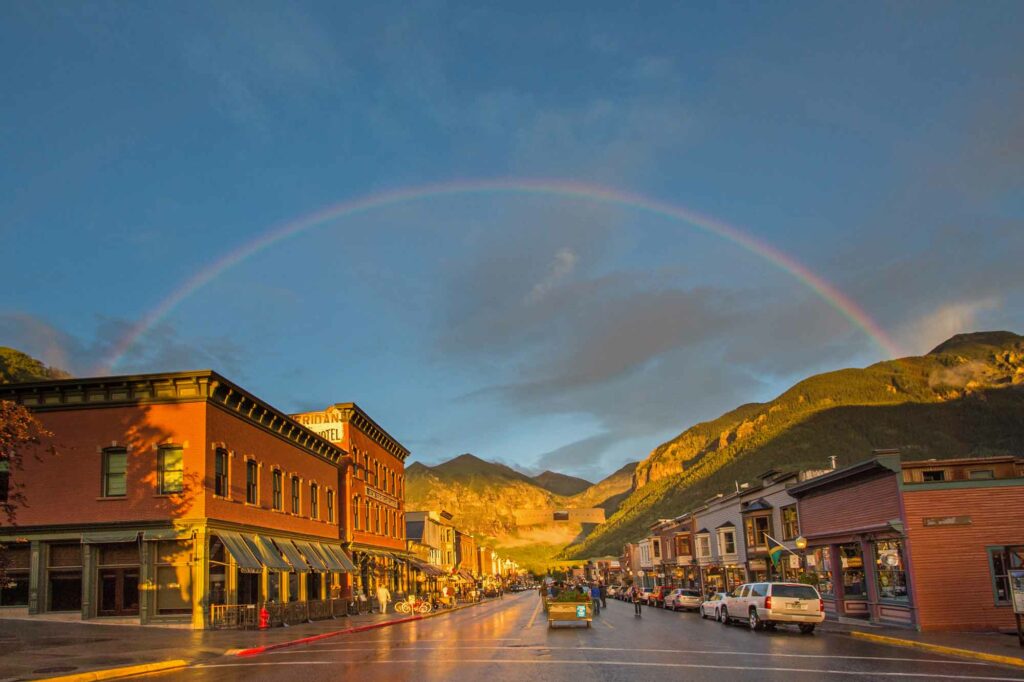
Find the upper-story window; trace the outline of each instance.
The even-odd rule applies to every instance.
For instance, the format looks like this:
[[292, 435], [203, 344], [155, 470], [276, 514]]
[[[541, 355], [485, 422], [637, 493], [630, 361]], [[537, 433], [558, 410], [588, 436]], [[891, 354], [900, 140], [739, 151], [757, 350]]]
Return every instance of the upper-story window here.
[[291, 481], [291, 512], [297, 515], [301, 513], [300, 500], [300, 478], [297, 476], [292, 476]]
[[722, 555], [732, 555], [736, 554], [736, 550], [735, 531], [731, 529], [719, 531], [719, 542]]
[[384, 510], [383, 529], [383, 533], [385, 536], [389, 535], [390, 523], [390, 514], [388, 510]]
[[659, 541], [652, 542], [653, 558], [660, 558], [661, 555], [660, 550], [660, 543]]
[[707, 558], [711, 556], [710, 541], [710, 537], [705, 534], [697, 536], [696, 541], [697, 556], [701, 558]]
[[283, 472], [279, 469], [274, 469], [272, 472], [272, 508], [280, 512], [283, 508], [283, 503], [282, 499], [283, 493]]
[[175, 445], [159, 446], [157, 459], [158, 479], [158, 490], [160, 494], [181, 493], [184, 488], [183, 453], [181, 446]]
[[326, 492], [327, 521], [332, 524], [335, 520], [334, 501], [334, 491], [329, 489]]
[[311, 483], [310, 488], [310, 517], [314, 519], [319, 519], [319, 490], [316, 483]]
[[797, 505], [793, 504], [781, 508], [782, 525], [783, 527], [782, 531], [784, 540], [794, 540], [799, 534], [799, 523]]
[[381, 534], [381, 510], [378, 504], [374, 506], [375, 518], [375, 523], [374, 527], [377, 534]]
[[946, 479], [944, 470], [927, 470], [922, 472], [922, 480], [926, 482], [930, 482], [945, 481]]
[[256, 505], [259, 500], [258, 494], [259, 472], [259, 465], [255, 460], [251, 459], [246, 461], [246, 503]]
[[762, 515], [763, 516], [747, 517], [745, 521], [746, 540], [749, 547], [767, 547], [768, 543], [767, 536], [774, 535], [772, 527], [772, 520], [770, 516]]
[[689, 535], [680, 535], [675, 538], [676, 548], [676, 556], [692, 556], [691, 539]]
[[8, 459], [0, 459], [0, 502], [8, 502], [10, 497], [10, 463]]
[[103, 482], [102, 497], [118, 497], [125, 496], [126, 488], [127, 450], [123, 448], [107, 448], [102, 451], [103, 461]]
[[222, 497], [228, 497], [229, 469], [229, 455], [227, 450], [223, 448], [216, 448], [215, 453], [214, 482], [214, 495]]
[[990, 480], [995, 478], [994, 471], [993, 469], [972, 469], [974, 470], [969, 470], [968, 475], [969, 480]]

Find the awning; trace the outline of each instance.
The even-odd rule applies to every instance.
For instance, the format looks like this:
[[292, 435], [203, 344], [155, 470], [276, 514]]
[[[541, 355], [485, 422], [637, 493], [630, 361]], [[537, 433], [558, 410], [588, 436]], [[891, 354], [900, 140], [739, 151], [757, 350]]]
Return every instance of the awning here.
[[248, 544], [257, 558], [271, 570], [291, 571], [291, 566], [281, 555], [281, 553], [268, 538], [258, 535], [250, 535], [245, 537]]
[[139, 530], [123, 530], [121, 531], [108, 531], [102, 532], [84, 533], [82, 540], [83, 544], [103, 544], [132, 543], [137, 541], [139, 534]]
[[143, 539], [147, 541], [172, 540], [189, 539], [192, 533], [191, 530], [185, 529], [153, 529], [145, 530], [143, 534]]
[[290, 540], [275, 538], [274, 542], [280, 549], [291, 564], [294, 571], [301, 573], [306, 573], [310, 572], [309, 566], [303, 559], [299, 551]]
[[240, 571], [244, 573], [262, 573], [263, 566], [243, 539], [239, 533], [228, 531], [218, 531], [214, 532], [222, 541], [228, 551], [237, 563]]
[[321, 547], [326, 550], [326, 552], [334, 557], [339, 563], [344, 571], [352, 573], [357, 573], [357, 568], [341, 546], [329, 544], [325, 544]]
[[310, 543], [311, 547], [316, 551], [318, 555], [324, 562], [327, 566], [328, 570], [334, 572], [344, 571], [344, 568], [333, 554], [329, 552], [322, 546], [316, 543]]
[[295, 540], [294, 543], [313, 570], [317, 572], [326, 572], [329, 570], [327, 565], [324, 560], [315, 549], [311, 546], [309, 542]]
[[419, 570], [429, 577], [438, 577], [446, 575], [445, 571], [439, 567], [414, 559], [409, 559], [410, 563], [415, 568]]
[[460, 569], [458, 574], [468, 581], [475, 582], [475, 578], [469, 570], [465, 569]]

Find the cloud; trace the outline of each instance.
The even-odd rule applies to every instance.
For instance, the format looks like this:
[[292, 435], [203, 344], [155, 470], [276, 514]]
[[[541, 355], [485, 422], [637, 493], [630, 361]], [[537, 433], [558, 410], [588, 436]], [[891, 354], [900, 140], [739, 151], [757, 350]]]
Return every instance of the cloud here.
[[979, 321], [985, 312], [997, 309], [1000, 305], [1000, 300], [996, 297], [986, 297], [981, 299], [942, 304], [936, 309], [910, 322], [897, 332], [896, 337], [904, 347], [911, 349], [916, 353], [925, 353], [956, 334], [966, 332], [979, 330]]
[[548, 274], [532, 288], [527, 298], [528, 302], [535, 302], [542, 298], [560, 282], [574, 271], [578, 258], [574, 252], [567, 248], [562, 248], [555, 254], [554, 261]]

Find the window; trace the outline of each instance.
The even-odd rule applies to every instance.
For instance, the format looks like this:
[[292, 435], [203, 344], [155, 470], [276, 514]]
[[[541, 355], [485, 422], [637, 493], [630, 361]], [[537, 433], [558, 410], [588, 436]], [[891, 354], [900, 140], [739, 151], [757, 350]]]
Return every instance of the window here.
[[390, 514], [389, 510], [384, 510], [383, 531], [383, 535], [389, 535], [390, 531]]
[[930, 482], [945, 481], [945, 470], [929, 470], [922, 472], [922, 480], [926, 482]]
[[750, 597], [763, 597], [767, 596], [768, 590], [768, 585], [765, 583], [758, 583], [751, 586]]
[[381, 534], [381, 518], [380, 509], [379, 505], [374, 505], [374, 514], [375, 522], [374, 527], [377, 534]]
[[822, 596], [826, 596], [831, 597], [834, 593], [833, 582], [833, 575], [831, 570], [830, 551], [828, 547], [820, 547], [809, 550], [806, 558], [807, 566], [807, 573], [816, 579], [815, 585]]
[[[4, 576], [5, 580], [0, 583], [0, 607], [7, 606], [27, 606], [29, 601], [30, 581], [30, 548], [25, 543], [19, 546], [10, 545], [5, 548], [5, 557], [6, 563]], [[0, 463], [5, 464], [6, 460]]]
[[127, 450], [123, 448], [108, 448], [103, 450], [103, 480], [102, 497], [120, 497], [126, 495], [126, 484]]
[[979, 469], [975, 470], [970, 470], [967, 477], [971, 480], [989, 480], [994, 479], [994, 470], [990, 469]]
[[228, 497], [228, 451], [222, 448], [218, 448], [215, 452], [214, 495], [221, 497]]
[[768, 543], [767, 538], [768, 535], [773, 535], [771, 517], [766, 515], [745, 518], [745, 525], [746, 537], [748, 548], [761, 547], [766, 548]]
[[368, 498], [365, 502], [365, 530], [370, 532], [371, 528], [371, 504]]
[[707, 535], [697, 535], [697, 556], [701, 558], [708, 558], [711, 556], [710, 543], [710, 537]]
[[258, 504], [258, 474], [259, 468], [258, 463], [251, 459], [246, 461], [246, 503], [255, 505]]
[[839, 545], [839, 554], [845, 597], [867, 597], [865, 575], [860, 545], [856, 543]]
[[335, 519], [334, 514], [334, 491], [329, 489], [328, 489], [326, 493], [327, 520], [329, 523], [333, 523]]
[[297, 476], [292, 476], [291, 481], [291, 512], [297, 515], [301, 513], [300, 500], [300, 478]]
[[735, 530], [724, 530], [719, 532], [719, 539], [722, 555], [736, 555]]
[[676, 548], [676, 555], [681, 557], [684, 556], [692, 556], [691, 540], [689, 535], [682, 535], [675, 538]]
[[0, 502], [6, 502], [9, 500], [10, 492], [10, 464], [9, 459], [5, 458], [0, 460]]
[[181, 493], [184, 487], [183, 462], [183, 451], [180, 446], [173, 445], [169, 446], [161, 446], [158, 451], [158, 486], [160, 494]]
[[272, 473], [272, 508], [280, 512], [283, 508], [282, 498], [283, 490], [283, 475], [281, 470], [275, 469]]
[[998, 547], [989, 549], [990, 562], [995, 600], [996, 604], [1010, 604], [1012, 599], [1009, 582], [1008, 573], [1010, 569], [1019, 569], [1024, 568], [1024, 546], [1016, 547]]
[[310, 517], [314, 519], [319, 519], [319, 492], [317, 484], [313, 483], [310, 486]]
[[797, 506], [795, 504], [787, 506], [781, 508], [782, 526], [783, 540], [794, 540], [799, 534], [799, 526]]
[[353, 528], [359, 531], [360, 527], [360, 499], [358, 495], [353, 498], [353, 503], [352, 507], [353, 511]]
[[885, 599], [903, 601], [909, 601], [907, 581], [900, 540], [876, 541], [876, 572], [880, 599]]
[[660, 544], [657, 540], [652, 543], [653, 550], [653, 554], [654, 558], [660, 558], [661, 555], [660, 550]]

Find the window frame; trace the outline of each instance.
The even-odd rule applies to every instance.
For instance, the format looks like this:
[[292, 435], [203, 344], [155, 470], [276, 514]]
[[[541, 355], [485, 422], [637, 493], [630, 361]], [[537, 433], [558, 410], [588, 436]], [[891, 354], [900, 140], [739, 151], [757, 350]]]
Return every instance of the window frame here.
[[[695, 536], [696, 539], [695, 548], [697, 558], [702, 559], [709, 559], [712, 555], [710, 539], [710, 533], [700, 533]], [[706, 553], [701, 551], [701, 550], [706, 548]]]
[[335, 497], [333, 489], [327, 488], [325, 498], [327, 514], [327, 523], [334, 523], [335, 519]]
[[317, 483], [311, 481], [310, 486], [310, 519], [319, 519], [319, 487]]
[[292, 514], [297, 515], [301, 515], [301, 478], [297, 475], [293, 474], [290, 478], [291, 484], [290, 498], [291, 502], [290, 509]]
[[[258, 505], [260, 501], [259, 478], [260, 470], [260, 466], [254, 457], [245, 459], [246, 469], [246, 490], [245, 503], [251, 505]], [[250, 479], [250, 471], [255, 472], [251, 481]]]
[[[184, 446], [177, 444], [165, 444], [158, 446], [157, 452], [157, 472], [158, 494], [163, 495], [182, 494], [185, 488], [184, 481]], [[180, 469], [167, 469], [166, 464], [166, 454], [172, 451], [176, 451], [180, 453]], [[174, 473], [180, 473], [180, 480], [176, 488], [167, 486], [166, 476]]]
[[[228, 449], [217, 447], [214, 453], [214, 481], [213, 492], [214, 496], [226, 499], [230, 498], [230, 455]], [[223, 471], [219, 471], [220, 464], [223, 459]], [[218, 487], [222, 488], [221, 492], [218, 492]]]
[[[946, 475], [946, 471], [942, 468], [937, 470], [922, 470], [922, 482], [930, 483], [931, 482], [944, 482], [947, 480]], [[930, 477], [938, 474], [938, 478]]]
[[[722, 556], [734, 556], [738, 553], [736, 540], [735, 536], [736, 532], [735, 528], [725, 528], [718, 531], [718, 536], [720, 547], [720, 552]], [[732, 547], [731, 551], [727, 551], [728, 543], [731, 543]], [[727, 537], [731, 537], [731, 539], [727, 541]]]
[[[101, 464], [102, 468], [101, 496], [105, 498], [122, 498], [127, 496], [128, 449], [125, 447], [115, 447], [102, 448], [101, 454], [102, 460]], [[111, 475], [110, 466], [110, 456], [119, 454], [124, 456], [124, 469], [120, 474], [123, 478], [123, 492], [119, 494], [114, 494], [110, 492], [110, 479]]]
[[[782, 539], [786, 541], [794, 540], [800, 535], [798, 506], [795, 502], [794, 504], [782, 506], [780, 509], [780, 515], [782, 527]], [[793, 531], [791, 534], [786, 516], [788, 511], [792, 511], [793, 515], [792, 520], [794, 524]]]
[[[1012, 606], [1013, 601], [1009, 580], [1009, 571], [1024, 568], [1024, 545], [1004, 545], [1000, 546], [986, 546], [988, 557], [990, 576], [993, 594], [993, 602], [995, 606]], [[1005, 581], [1005, 599], [999, 599], [998, 587], [1000, 580]], [[997, 574], [995, 568], [995, 556], [1000, 556], [1003, 572]], [[1019, 566], [1015, 565], [1011, 554], [1016, 555], [1020, 553]]]
[[272, 509], [276, 511], [283, 511], [283, 471], [277, 467], [272, 470]]

